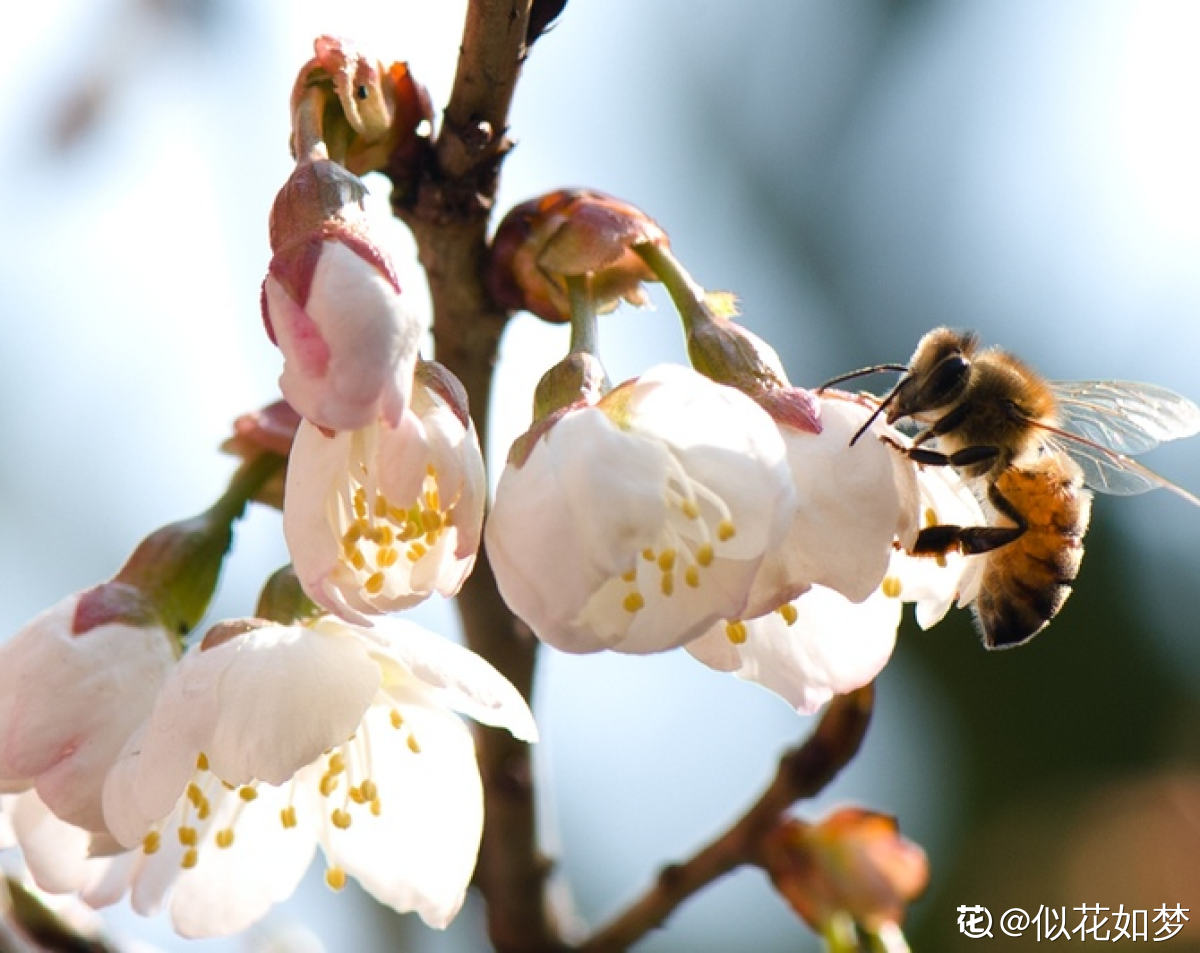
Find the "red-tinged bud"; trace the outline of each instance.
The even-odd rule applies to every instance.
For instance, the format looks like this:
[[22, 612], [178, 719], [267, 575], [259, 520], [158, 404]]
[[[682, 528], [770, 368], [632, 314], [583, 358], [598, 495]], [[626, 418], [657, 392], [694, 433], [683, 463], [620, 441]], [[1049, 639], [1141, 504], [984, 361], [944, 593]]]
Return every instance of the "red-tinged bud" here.
[[901, 836], [895, 818], [856, 808], [844, 808], [813, 825], [795, 818], [782, 821], [764, 840], [760, 859], [779, 892], [813, 929], [825, 934], [840, 918], [848, 915], [868, 934], [887, 932], [903, 921], [908, 904], [922, 892], [928, 882], [928, 864], [922, 848]]
[[[266, 453], [283, 458], [288, 458], [301, 417], [285, 400], [278, 400], [258, 410], [241, 415], [234, 421], [233, 434], [220, 445], [221, 450], [248, 462]], [[279, 472], [269, 478], [253, 496], [252, 500], [282, 510], [284, 487], [283, 473]]]
[[523, 203], [512, 209], [501, 223], [494, 238], [488, 277], [489, 288], [497, 303], [514, 310], [527, 310], [550, 322], [565, 323], [571, 316], [567, 278], [586, 276], [596, 312], [612, 311], [622, 299], [639, 306], [647, 302], [641, 283], [656, 279], [632, 246], [668, 246], [665, 232], [638, 208], [594, 190], [558, 190]]
[[293, 150], [298, 161], [323, 154], [341, 163], [355, 175], [396, 166], [411, 169], [428, 141], [427, 134], [434, 114], [428, 91], [414, 80], [406, 64], [398, 61], [388, 66], [368, 55], [345, 37], [321, 36], [314, 41], [315, 56], [302, 67], [293, 88], [292, 103], [294, 131]]

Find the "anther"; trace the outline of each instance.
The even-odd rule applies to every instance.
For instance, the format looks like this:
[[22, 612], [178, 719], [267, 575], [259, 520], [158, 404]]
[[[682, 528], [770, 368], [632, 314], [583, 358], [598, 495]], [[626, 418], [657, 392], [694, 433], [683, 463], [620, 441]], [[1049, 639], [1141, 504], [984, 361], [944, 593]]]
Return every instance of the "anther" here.
[[645, 548], [642, 552], [643, 559], [649, 562], [652, 562], [656, 560], [656, 555], [653, 549], [649, 548]]
[[665, 573], [661, 576], [660, 585], [660, 590], [664, 596], [668, 596], [672, 595], [674, 586], [673, 577], [670, 573]]
[[644, 607], [645, 603], [643, 596], [638, 592], [634, 591], [626, 595], [623, 600], [622, 605], [625, 610], [631, 613], [637, 612]]
[[144, 837], [142, 843], [142, 848], [145, 854], [152, 854], [156, 852], [161, 845], [161, 834], [157, 831], [148, 831]]
[[417, 754], [421, 753], [421, 748], [414, 735], [410, 733], [407, 739], [407, 746], [413, 754]]
[[382, 590], [384, 585], [385, 579], [384, 572], [378, 571], [369, 576], [364, 585], [365, 590], [370, 594], [375, 595], [379, 594]]
[[364, 799], [368, 801], [375, 801], [378, 797], [378, 792], [377, 785], [370, 779], [364, 779], [359, 786], [360, 791]]
[[708, 567], [712, 563], [714, 556], [713, 547], [708, 543], [703, 543], [697, 548], [696, 555], [697, 563], [702, 567]]
[[735, 526], [730, 520], [722, 520], [717, 527], [717, 536], [720, 541], [727, 541], [735, 535]]
[[891, 598], [898, 598], [901, 593], [901, 582], [899, 578], [892, 576], [885, 576], [881, 583], [881, 590], [884, 596]]
[[938, 519], [935, 511], [931, 506], [925, 510], [924, 518], [926, 526], [930, 526], [937, 525]]
[[693, 499], [684, 499], [681, 504], [680, 508], [684, 515], [689, 519], [695, 519], [699, 517], [700, 513], [698, 504]]
[[194, 846], [197, 842], [197, 832], [195, 828], [187, 825], [181, 825], [178, 829], [177, 833], [180, 844], [186, 847]]
[[180, 864], [183, 869], [190, 869], [195, 867], [198, 861], [198, 853], [195, 847], [191, 847], [186, 850], [181, 859]]
[[668, 548], [664, 550], [658, 555], [657, 562], [658, 568], [665, 573], [669, 572], [674, 568], [676, 557], [676, 550]]
[[238, 789], [238, 795], [243, 801], [248, 802], [255, 800], [258, 797], [256, 789], [250, 786], [243, 786]]
[[296, 808], [290, 805], [280, 810], [280, 818], [282, 826], [286, 829], [296, 828], [297, 824]]
[[339, 867], [328, 867], [325, 873], [325, 881], [328, 887], [335, 891], [340, 891], [345, 887], [346, 881], [346, 872]]
[[343, 830], [348, 829], [351, 825], [351, 816], [347, 811], [340, 809], [336, 809], [331, 812], [330, 818], [335, 827]]
[[216, 833], [215, 838], [215, 842], [219, 848], [228, 848], [234, 843], [234, 831], [230, 828], [224, 828]]
[[692, 588], [698, 588], [700, 581], [698, 568], [691, 564], [685, 569], [684, 576], [685, 583]]
[[636, 579], [636, 569], [633, 569], [621, 574], [621, 579], [626, 582], [633, 583]]
[[786, 625], [791, 626], [797, 621], [798, 615], [798, 611], [796, 607], [793, 603], [789, 602], [779, 607], [777, 610], [785, 622]]
[[726, 622], [726, 635], [730, 642], [736, 645], [742, 644], [746, 642], [748, 633], [744, 622], [738, 620]]
[[403, 724], [403, 719], [399, 711], [393, 708], [390, 712], [390, 721], [393, 727], [394, 728], [399, 729]]
[[209, 767], [209, 763], [206, 754], [202, 752], [197, 755], [196, 766], [197, 770], [203, 771], [207, 771]]

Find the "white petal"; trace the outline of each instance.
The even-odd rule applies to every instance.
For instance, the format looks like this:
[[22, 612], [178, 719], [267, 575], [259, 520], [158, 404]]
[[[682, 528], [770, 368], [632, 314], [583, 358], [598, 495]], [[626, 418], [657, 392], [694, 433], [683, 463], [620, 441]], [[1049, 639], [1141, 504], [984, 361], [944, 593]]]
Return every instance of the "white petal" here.
[[475, 865], [483, 819], [482, 790], [470, 733], [458, 718], [446, 712], [416, 707], [403, 707], [404, 723], [420, 742], [420, 754], [414, 754], [387, 721], [387, 711], [377, 708], [367, 717], [372, 746], [373, 777], [378, 787], [381, 806], [379, 817], [357, 816], [349, 829], [338, 833], [330, 861], [346, 869], [374, 898], [400, 911], [415, 910], [428, 925], [443, 929], [460, 908]]
[[390, 693], [403, 692], [416, 680], [422, 696], [439, 705], [456, 710], [484, 724], [508, 729], [516, 738], [529, 742], [537, 741], [537, 729], [527, 704], [515, 687], [485, 660], [469, 650], [407, 620], [391, 617], [380, 620], [372, 629], [368, 637], [378, 660], [385, 665], [384, 689]]
[[[226, 935], [243, 930], [261, 918], [275, 904], [292, 895], [311, 861], [316, 844], [311, 825], [287, 829], [280, 823], [280, 812], [289, 802], [289, 789], [259, 785], [256, 799], [247, 804], [231, 793], [216, 803], [208, 835], [198, 850], [196, 866], [179, 872], [172, 889], [169, 907], [172, 924], [181, 935], [191, 937]], [[215, 832], [231, 825], [235, 835], [231, 847], [221, 848], [214, 842]]]
[[[784, 698], [801, 713], [813, 713], [834, 695], [851, 691], [873, 680], [885, 665], [893, 649], [901, 608], [900, 600], [877, 593], [860, 603], [853, 603], [835, 591], [817, 586], [794, 601], [798, 616], [790, 627], [778, 612], [745, 622], [748, 633], [745, 643], [733, 646], [740, 664], [734, 671], [738, 677], [757, 683]], [[730, 670], [729, 641], [723, 626], [717, 626], [703, 637], [687, 645], [688, 650], [701, 661], [721, 670]]]
[[188, 704], [189, 678], [197, 670], [200, 684], [213, 685], [204, 669], [211, 666], [220, 669], [215, 683], [218, 704], [205, 751], [213, 774], [234, 785], [256, 780], [281, 785], [325, 750], [345, 741], [354, 731], [379, 686], [380, 672], [360, 641], [341, 629], [317, 631], [303, 626], [267, 626], [183, 659], [174, 677], [165, 690], [149, 726], [151, 736], [161, 715], [168, 723], [187, 715], [173, 706]]
[[174, 660], [171, 639], [162, 628], [104, 624], [77, 636], [70, 632], [79, 596], [70, 596], [42, 614], [0, 647], [0, 779], [34, 778], [41, 797], [62, 819], [93, 830], [103, 830], [100, 792], [104, 775], [128, 737], [149, 710], [157, 689]]

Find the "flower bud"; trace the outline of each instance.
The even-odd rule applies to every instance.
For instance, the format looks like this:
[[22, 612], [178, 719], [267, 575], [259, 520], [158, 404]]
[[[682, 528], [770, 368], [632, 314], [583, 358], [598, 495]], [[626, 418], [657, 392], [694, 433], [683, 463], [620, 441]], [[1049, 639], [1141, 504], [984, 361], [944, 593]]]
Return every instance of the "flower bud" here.
[[403, 297], [390, 254], [382, 243], [383, 228], [371, 225], [362, 202], [366, 187], [353, 175], [327, 159], [300, 163], [277, 197], [271, 212], [270, 233], [274, 254], [263, 286], [262, 307], [268, 334], [285, 355], [280, 387], [287, 401], [305, 418], [326, 430], [357, 429], [383, 415], [394, 422], [402, 412], [411, 392], [412, 371], [425, 327]]
[[903, 921], [907, 905], [923, 891], [928, 880], [928, 864], [922, 848], [900, 836], [895, 818], [856, 808], [842, 808], [815, 825], [793, 818], [785, 819], [765, 838], [761, 850], [761, 861], [779, 892], [813, 929], [823, 933], [840, 916], [848, 914], [865, 931], [873, 935]]
[[550, 322], [563, 323], [571, 318], [566, 277], [589, 276], [592, 299], [598, 312], [612, 311], [622, 299], [639, 306], [648, 302], [640, 284], [655, 277], [633, 249], [633, 245], [668, 245], [666, 233], [638, 208], [596, 191], [567, 188], [525, 202], [512, 209], [498, 227], [492, 245], [492, 256], [488, 276], [489, 290], [500, 305], [515, 310], [527, 310]]
[[329, 156], [357, 175], [391, 166], [411, 169], [427, 140], [418, 133], [433, 120], [432, 105], [427, 90], [414, 80], [405, 63], [397, 62], [385, 67], [381, 61], [368, 56], [348, 39], [323, 35], [314, 40], [315, 56], [300, 69], [292, 94], [293, 121], [297, 129], [293, 149], [299, 161], [311, 157], [311, 149], [316, 140], [324, 144]]

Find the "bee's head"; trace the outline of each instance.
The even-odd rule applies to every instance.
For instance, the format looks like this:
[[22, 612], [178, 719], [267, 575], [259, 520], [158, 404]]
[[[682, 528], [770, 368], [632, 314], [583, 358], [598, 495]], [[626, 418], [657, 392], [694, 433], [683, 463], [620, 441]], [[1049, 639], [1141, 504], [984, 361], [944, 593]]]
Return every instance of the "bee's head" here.
[[938, 328], [927, 333], [920, 341], [909, 364], [909, 368], [888, 400], [887, 421], [893, 423], [902, 418], [938, 410], [958, 401], [967, 389], [971, 374], [971, 360], [977, 346], [977, 340], [973, 334], [954, 331], [947, 328]]

